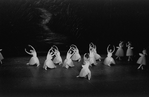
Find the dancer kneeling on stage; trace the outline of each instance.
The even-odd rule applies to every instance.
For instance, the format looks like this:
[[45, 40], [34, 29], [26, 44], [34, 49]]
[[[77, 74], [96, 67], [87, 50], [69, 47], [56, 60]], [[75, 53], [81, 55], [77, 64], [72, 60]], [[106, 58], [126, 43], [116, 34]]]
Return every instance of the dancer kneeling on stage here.
[[74, 65], [72, 59], [71, 60], [72, 54], [73, 56], [75, 52], [74, 51], [71, 47], [70, 48], [67, 52], [66, 59], [65, 59], [62, 67], [64, 67], [68, 69], [70, 67], [74, 67]]
[[112, 59], [112, 55], [115, 50], [115, 47], [113, 45], [113, 52], [112, 49], [109, 50], [109, 46], [111, 45], [108, 45], [107, 50], [107, 54], [108, 52], [106, 59], [105, 57], [104, 64], [110, 66], [112, 65], [110, 64], [115, 64], [115, 62], [113, 58]]
[[52, 69], [52, 68], [56, 68], [55, 64], [53, 63], [52, 59], [55, 53], [54, 52], [52, 47], [48, 52], [47, 55], [46, 59], [43, 66], [43, 67], [46, 71], [48, 67], [49, 68]]
[[60, 51], [59, 51], [57, 46], [53, 45], [52, 48], [54, 49], [55, 55], [54, 59], [53, 60], [54, 65], [55, 64], [60, 64], [58, 65], [62, 64], [62, 59], [60, 55]]
[[30, 60], [27, 64], [28, 65], [35, 65], [36, 63], [37, 67], [40, 65], [39, 60], [37, 56], [36, 50], [35, 50], [33, 46], [29, 45], [27, 45], [33, 49], [29, 51], [31, 52], [28, 52], [25, 48], [25, 52], [28, 54], [32, 55], [31, 59]]
[[95, 60], [97, 60], [101, 61], [101, 57], [97, 52], [97, 50], [96, 45], [95, 45], [92, 43], [90, 43], [89, 46], [92, 50], [93, 51]]
[[89, 44], [89, 59], [91, 64], [90, 65], [90, 66], [95, 65], [97, 65], [96, 58], [95, 60], [95, 55], [93, 47]]
[[91, 71], [89, 69], [90, 64], [89, 55], [90, 54], [86, 53], [84, 55], [86, 58], [86, 60], [84, 60], [84, 65], [82, 65], [82, 68], [78, 76], [76, 77], [85, 77], [86, 78], [87, 77], [89, 81], [91, 78]]
[[71, 58], [73, 61], [77, 61], [80, 62], [81, 60], [81, 55], [79, 54], [79, 50], [76, 45], [72, 44], [70, 47], [74, 50], [74, 53]]

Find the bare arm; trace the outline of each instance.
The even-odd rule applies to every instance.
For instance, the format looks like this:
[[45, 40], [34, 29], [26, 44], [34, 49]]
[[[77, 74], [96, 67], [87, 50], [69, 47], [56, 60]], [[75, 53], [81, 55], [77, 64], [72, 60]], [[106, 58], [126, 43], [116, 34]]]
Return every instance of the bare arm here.
[[113, 44], [113, 49], [112, 54], [115, 50], [115, 46]]
[[27, 46], [29, 46], [35, 51], [36, 51], [33, 46], [29, 45]]
[[58, 47], [55, 45], [53, 45], [53, 48], [57, 50], [58, 50]]
[[107, 52], [109, 52], [109, 49], [110, 43], [107, 48]]
[[25, 52], [28, 54], [32, 55], [32, 53], [28, 52], [25, 48]]

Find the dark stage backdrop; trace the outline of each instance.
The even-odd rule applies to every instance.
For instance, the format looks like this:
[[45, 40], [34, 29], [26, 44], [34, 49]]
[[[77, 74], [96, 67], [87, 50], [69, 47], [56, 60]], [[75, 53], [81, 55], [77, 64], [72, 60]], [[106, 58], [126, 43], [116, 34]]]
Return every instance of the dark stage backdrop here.
[[148, 7], [149, 1], [147, 0], [0, 0], [0, 48], [2, 48], [5, 53], [11, 52], [12, 55], [18, 53], [19, 55], [21, 51], [24, 52], [24, 48], [29, 44], [33, 45], [39, 52], [46, 51], [49, 49], [51, 45], [55, 44], [59, 46], [61, 51], [66, 51], [69, 47], [69, 45], [73, 43], [77, 45], [81, 52], [88, 52], [88, 43], [92, 42], [97, 45], [98, 51], [100, 53], [106, 53], [106, 45], [111, 44], [117, 45], [121, 39], [123, 42], [131, 41], [134, 46], [139, 50], [143, 47], [148, 47], [149, 17], [149, 5]]

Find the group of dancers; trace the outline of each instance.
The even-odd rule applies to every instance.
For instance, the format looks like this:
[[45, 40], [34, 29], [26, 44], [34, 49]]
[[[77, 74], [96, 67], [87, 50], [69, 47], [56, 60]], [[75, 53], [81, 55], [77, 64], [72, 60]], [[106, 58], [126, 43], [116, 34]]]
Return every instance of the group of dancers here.
[[[62, 67], [67, 68], [74, 67], [73, 61], [75, 61], [80, 62], [82, 58], [79, 52], [79, 50], [76, 45], [72, 44], [67, 52], [65, 60], [63, 61], [59, 50], [57, 46], [55, 45], [52, 46], [47, 53], [47, 55], [43, 65], [43, 67], [46, 71], [48, 68], [52, 69], [56, 68], [56, 65], [62, 65]], [[82, 68], [78, 76], [76, 77], [87, 77], [89, 81], [91, 78], [91, 72], [89, 68], [89, 67], [94, 65], [95, 66], [97, 65], [97, 61], [101, 61], [102, 57], [97, 53], [97, 50], [96, 45], [91, 42], [89, 45], [89, 52], [84, 54], [83, 57], [83, 61]], [[114, 58], [112, 56], [115, 51], [115, 45], [111, 46], [110, 43], [107, 47], [107, 57], [105, 58], [103, 63], [108, 66], [111, 66], [111, 64], [116, 64]], [[32, 50], [28, 51], [25, 48], [25, 52], [30, 55], [32, 55], [32, 56], [27, 64], [28, 65], [37, 65], [37, 67], [41, 65], [40, 64], [39, 60], [37, 56], [37, 53], [34, 47], [30, 45], [27, 45], [32, 48], [30, 49]], [[138, 68], [136, 69], [143, 69], [143, 65], [146, 65], [146, 59], [145, 57], [147, 54], [145, 49], [143, 49], [142, 53], [139, 53], [140, 57], [137, 61], [137, 64], [140, 64]], [[115, 52], [116, 59], [122, 60], [120, 58], [124, 56], [123, 45], [124, 47], [123, 41], [120, 41], [119, 46], [116, 47], [117, 49], [116, 54]], [[126, 45], [127, 49], [126, 54], [127, 57], [128, 55], [128, 61], [132, 60], [133, 52], [133, 47], [132, 47], [130, 42], [129, 41]], [[2, 61], [4, 58], [0, 52], [0, 61], [2, 65]], [[110, 47], [110, 46], [113, 47], [113, 49], [111, 48]], [[1, 52], [3, 50], [1, 49], [0, 49]]]
[[[79, 52], [79, 50], [76, 45], [72, 44], [67, 52], [66, 57], [63, 63], [58, 47], [55, 45], [53, 45], [49, 50], [47, 54], [46, 59], [44, 62], [44, 63], [43, 67], [46, 71], [48, 67], [49, 68], [51, 69], [56, 68], [56, 64], [61, 65], [66, 68], [74, 67], [73, 61], [77, 61], [80, 62], [82, 58]], [[91, 72], [89, 68], [89, 66], [95, 65], [95, 66], [97, 65], [97, 61], [101, 61], [102, 57], [97, 53], [97, 49], [95, 44], [91, 43], [89, 45], [89, 53], [85, 53], [83, 56], [83, 61], [82, 68], [78, 76], [76, 77], [87, 77], [89, 81], [91, 78]], [[115, 51], [115, 47], [113, 44], [113, 49], [109, 47], [111, 46], [110, 43], [107, 47], [107, 57], [105, 58], [103, 63], [108, 66], [111, 66], [111, 64], [116, 64], [114, 58], [112, 56]], [[34, 46], [28, 45], [33, 49], [28, 52], [25, 48], [25, 52], [33, 56], [31, 57], [30, 61], [26, 64], [29, 65], [35, 65], [35, 63], [38, 67], [40, 65], [39, 60], [37, 56], [36, 50], [32, 47]], [[139, 53], [140, 57], [137, 62], [137, 63], [141, 65], [137, 68], [139, 69], [143, 69], [143, 65], [146, 65], [146, 61], [145, 57], [147, 54], [145, 49], [141, 52], [143, 53]], [[123, 41], [120, 41], [119, 45], [115, 54], [116, 58], [117, 59], [121, 60], [121, 56], [122, 57], [124, 56], [124, 52], [122, 46], [123, 48]], [[128, 55], [128, 61], [132, 60], [133, 52], [133, 47], [132, 47], [130, 42], [129, 41], [126, 45], [127, 49], [126, 54], [127, 57]]]

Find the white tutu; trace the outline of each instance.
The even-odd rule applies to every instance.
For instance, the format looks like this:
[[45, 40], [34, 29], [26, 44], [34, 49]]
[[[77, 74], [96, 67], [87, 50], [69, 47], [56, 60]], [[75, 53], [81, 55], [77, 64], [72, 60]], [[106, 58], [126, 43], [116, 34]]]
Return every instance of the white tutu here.
[[104, 61], [104, 64], [110, 66], [111, 64], [115, 64], [115, 62], [113, 58], [112, 57], [112, 53], [110, 52], [108, 52], [108, 54]]
[[73, 56], [69, 53], [68, 52], [65, 60], [64, 59], [63, 67], [67, 68], [72, 67], [74, 66], [73, 62], [70, 57]]
[[104, 61], [104, 64], [110, 66], [110, 64], [115, 64], [115, 62], [113, 58], [111, 57], [106, 57]]
[[146, 59], [144, 54], [140, 54], [141, 56], [140, 57], [137, 61], [138, 64], [146, 65]]
[[56, 67], [51, 59], [46, 59], [44, 63], [44, 64], [43, 68], [47, 70], [47, 67], [51, 69], [53, 68], [57, 68]]
[[99, 54], [95, 53], [95, 55], [94, 55], [96, 60], [100, 60], [101, 62], [101, 56]]
[[82, 68], [78, 76], [76, 77], [84, 77], [88, 76], [88, 80], [90, 80], [91, 76], [91, 71], [89, 69], [90, 62], [88, 61], [89, 62], [85, 61], [85, 65], [82, 65]]
[[89, 58], [91, 64], [97, 65], [97, 64], [93, 51], [90, 51]]
[[60, 52], [58, 51], [55, 58], [53, 59], [53, 63], [61, 65], [59, 64], [62, 64], [62, 59], [60, 55]]
[[28, 64], [31, 65], [35, 65], [35, 64], [39, 65], [39, 59], [37, 57], [33, 56], [33, 58], [32, 56]]
[[75, 55], [72, 55], [71, 59], [75, 61], [81, 61], [81, 55], [80, 55], [78, 50], [75, 50], [77, 51], [73, 54]]
[[52, 56], [49, 54], [48, 54], [43, 66], [44, 69], [47, 70], [47, 67], [51, 69], [53, 68], [57, 68], [56, 67], [52, 60]]
[[119, 47], [116, 52], [115, 55], [119, 57], [123, 57], [124, 56], [124, 52], [122, 48], [123, 47]]
[[126, 52], [126, 56], [133, 56], [133, 52], [131, 48], [132, 47], [128, 47]]
[[95, 60], [100, 60], [101, 62], [101, 56], [97, 53], [96, 49], [93, 48], [93, 49]]
[[63, 67], [67, 68], [71, 67], [75, 66], [74, 65], [71, 59], [65, 59], [63, 65]]

